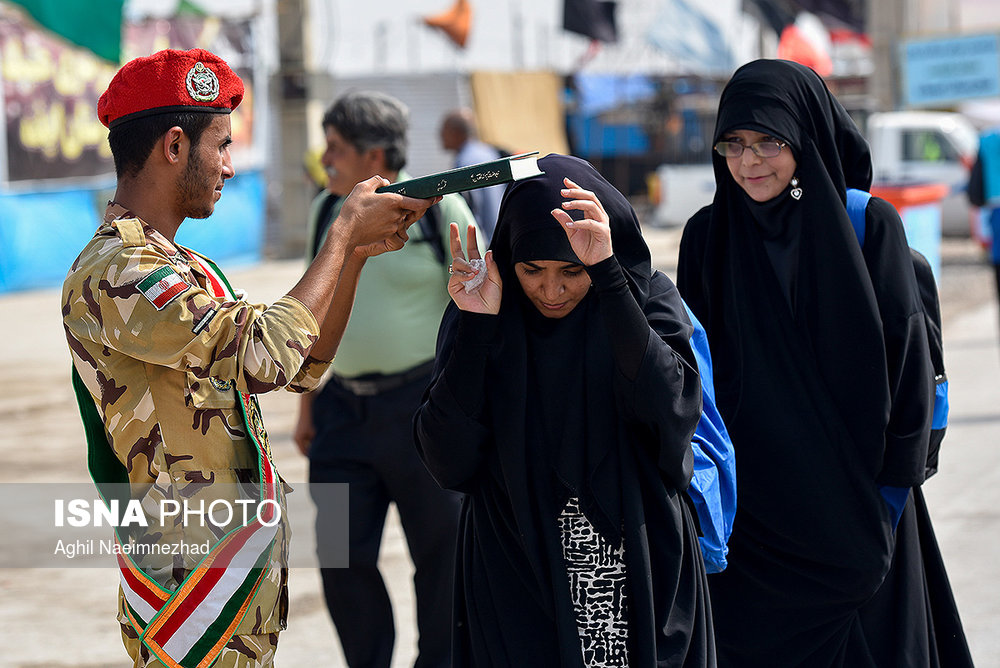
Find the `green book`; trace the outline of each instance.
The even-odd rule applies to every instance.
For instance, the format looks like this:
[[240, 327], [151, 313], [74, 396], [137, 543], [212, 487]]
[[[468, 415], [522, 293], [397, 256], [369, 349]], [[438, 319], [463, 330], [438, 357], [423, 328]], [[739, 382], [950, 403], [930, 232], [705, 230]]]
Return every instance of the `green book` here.
[[465, 191], [519, 180], [543, 174], [537, 166], [538, 152], [536, 151], [445, 171], [379, 187], [376, 192], [393, 192], [416, 198], [430, 198], [440, 195]]

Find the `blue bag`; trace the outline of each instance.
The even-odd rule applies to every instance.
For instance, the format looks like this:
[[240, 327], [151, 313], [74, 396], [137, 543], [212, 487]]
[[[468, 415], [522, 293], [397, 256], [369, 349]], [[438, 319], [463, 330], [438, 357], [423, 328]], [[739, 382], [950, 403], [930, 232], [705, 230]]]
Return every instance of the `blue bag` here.
[[[937, 471], [937, 453], [948, 423], [949, 404], [948, 395], [948, 382], [943, 361], [943, 347], [937, 287], [926, 260], [920, 253], [910, 248], [927, 327], [929, 345], [935, 376], [935, 396], [927, 478]], [[872, 194], [857, 189], [847, 189], [847, 211], [860, 244], [863, 248], [866, 228], [865, 211]]]
[[727, 567], [728, 540], [731, 534], [736, 507], [736, 477], [734, 449], [723, 420], [715, 404], [711, 355], [706, 332], [691, 310], [684, 305], [694, 328], [691, 343], [697, 362], [702, 385], [703, 411], [692, 440], [694, 459], [694, 473], [688, 492], [696, 510], [702, 534], [699, 540], [707, 574], [720, 572]]
[[[917, 251], [911, 248], [911, 254], [927, 328], [931, 360], [935, 375], [935, 393], [931, 432], [925, 474], [927, 478], [936, 473], [940, 445], [946, 431], [949, 411], [948, 382], [943, 363], [943, 343], [941, 329], [940, 308], [937, 288], [933, 274], [925, 258]], [[871, 197], [870, 193], [853, 188], [847, 190], [846, 208], [860, 246], [864, 246], [866, 227], [866, 208]], [[910, 489], [881, 486], [880, 491], [894, 516], [894, 527], [900, 516]]]

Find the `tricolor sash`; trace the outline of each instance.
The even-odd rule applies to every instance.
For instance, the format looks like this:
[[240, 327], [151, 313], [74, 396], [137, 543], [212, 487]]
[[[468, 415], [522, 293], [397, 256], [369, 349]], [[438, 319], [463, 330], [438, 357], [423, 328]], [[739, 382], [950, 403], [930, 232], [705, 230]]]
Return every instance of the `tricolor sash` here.
[[[164, 588], [139, 568], [123, 545], [119, 529], [115, 528], [116, 551], [127, 617], [143, 643], [156, 658], [170, 668], [207, 668], [216, 660], [249, 609], [260, 585], [268, 572], [270, 557], [282, 519], [279, 512], [284, 508], [282, 485], [272, 462], [256, 398], [234, 390], [242, 422], [257, 455], [259, 491], [257, 511], [248, 522], [222, 536], [174, 592]], [[88, 468], [104, 503], [118, 498], [129, 481], [126, 470], [111, 448], [106, 430], [93, 398], [74, 366], [72, 379], [88, 442]], [[217, 266], [207, 259], [188, 253], [208, 277], [208, 291], [220, 299], [235, 300], [234, 291]]]

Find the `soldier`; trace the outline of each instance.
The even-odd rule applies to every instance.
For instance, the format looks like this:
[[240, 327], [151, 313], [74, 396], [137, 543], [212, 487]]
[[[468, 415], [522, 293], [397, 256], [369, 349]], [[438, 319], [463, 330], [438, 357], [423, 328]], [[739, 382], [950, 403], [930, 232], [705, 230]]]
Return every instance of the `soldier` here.
[[271, 306], [251, 304], [233, 290], [211, 260], [173, 242], [184, 218], [207, 218], [233, 175], [229, 114], [243, 98], [243, 83], [222, 59], [204, 50], [165, 51], [130, 61], [117, 73], [98, 103], [99, 118], [107, 127], [119, 183], [100, 226], [71, 268], [63, 286], [63, 320], [74, 364], [74, 384], [87, 429], [91, 472], [105, 500], [116, 493], [110, 483], [127, 483], [132, 496], [147, 500], [220, 498], [257, 500], [258, 515], [246, 523], [238, 516], [218, 527], [191, 528], [185, 521], [132, 534], [120, 529], [115, 536], [122, 546], [154, 546], [168, 540], [208, 539], [212, 552], [120, 557], [122, 590], [118, 602], [123, 641], [135, 665], [270, 666], [287, 611], [286, 569], [280, 565], [288, 542], [283, 516], [283, 490], [272, 463], [254, 394], [285, 387], [299, 392], [314, 387], [333, 357], [349, 315], [355, 286], [366, 258], [403, 247], [407, 227], [435, 202], [373, 192], [388, 181], [377, 176], [358, 184], [348, 196], [323, 245], [299, 282]]

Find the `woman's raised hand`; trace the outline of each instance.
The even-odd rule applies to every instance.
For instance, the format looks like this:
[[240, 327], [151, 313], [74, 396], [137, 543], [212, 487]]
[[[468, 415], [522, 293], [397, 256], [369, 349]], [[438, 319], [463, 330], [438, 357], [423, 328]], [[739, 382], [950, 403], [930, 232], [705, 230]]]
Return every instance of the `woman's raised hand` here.
[[[613, 254], [610, 229], [609, 218], [602, 205], [593, 192], [584, 189], [569, 179], [564, 177], [566, 188], [560, 191], [562, 196], [570, 200], [563, 203], [562, 208], [552, 210], [552, 215], [562, 226], [566, 232], [573, 251], [585, 266], [590, 266], [608, 258]], [[565, 210], [581, 210], [585, 216], [582, 220], [574, 221]]]
[[[468, 259], [463, 251], [458, 224], [450, 223], [450, 246], [453, 260], [449, 268], [450, 277], [448, 285], [449, 294], [460, 310], [495, 315], [499, 313], [502, 291], [502, 282], [491, 251], [487, 251], [485, 258], [481, 258], [478, 245], [475, 225], [471, 224], [467, 226], [467, 237]], [[476, 289], [466, 291], [466, 283], [473, 285], [478, 272], [473, 265], [484, 261], [486, 274], [481, 285]]]

